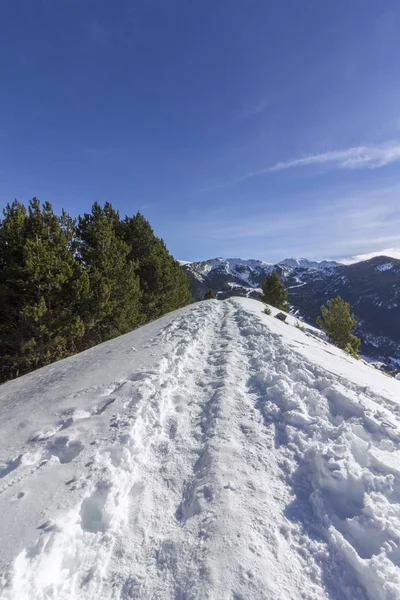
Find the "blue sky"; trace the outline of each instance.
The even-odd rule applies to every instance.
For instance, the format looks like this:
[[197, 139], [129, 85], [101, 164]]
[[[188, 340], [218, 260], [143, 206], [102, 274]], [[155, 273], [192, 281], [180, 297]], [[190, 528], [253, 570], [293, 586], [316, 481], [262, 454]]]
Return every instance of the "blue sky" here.
[[141, 210], [177, 258], [195, 261], [220, 255], [276, 261], [290, 255], [319, 259], [345, 257], [400, 247], [400, 3], [396, 0], [336, 0], [332, 2], [317, 0], [205, 0], [196, 3], [185, 0], [16, 0], [0, 3], [1, 92], [0, 97], [0, 205], [15, 198], [25, 202], [34, 195], [74, 214], [90, 210], [93, 201], [109, 201], [125, 215]]

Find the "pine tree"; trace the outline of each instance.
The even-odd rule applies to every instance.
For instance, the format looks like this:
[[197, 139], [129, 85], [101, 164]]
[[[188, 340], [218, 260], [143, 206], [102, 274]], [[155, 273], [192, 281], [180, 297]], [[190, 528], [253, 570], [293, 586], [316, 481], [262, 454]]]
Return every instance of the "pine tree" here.
[[189, 289], [189, 280], [179, 264], [169, 253], [163, 240], [156, 237], [148, 221], [139, 212], [133, 217], [126, 217], [122, 225], [122, 234], [130, 249], [129, 258], [138, 262], [138, 272], [143, 293], [142, 302], [142, 311], [148, 320], [154, 319], [168, 312], [182, 307], [193, 301]]
[[278, 274], [274, 271], [268, 275], [262, 284], [262, 289], [263, 293], [261, 297], [262, 301], [281, 310], [289, 311], [289, 306], [287, 302], [288, 297], [288, 293]]
[[204, 299], [206, 300], [211, 299], [215, 299], [215, 294], [213, 290], [211, 289], [209, 289], [204, 295]]
[[33, 198], [28, 209], [27, 237], [24, 248], [25, 270], [29, 288], [25, 306], [21, 312], [27, 331], [31, 328], [31, 334], [25, 342], [24, 350], [35, 363], [35, 367], [42, 366], [66, 356], [75, 351], [74, 341], [83, 335], [84, 329], [80, 314], [73, 312], [72, 299], [76, 297], [77, 289], [81, 285], [80, 278], [84, 278], [81, 267], [75, 261], [71, 245], [75, 230], [73, 221], [64, 211], [61, 217], [56, 216], [49, 201], [45, 203], [41, 209], [39, 200]]
[[34, 197], [27, 209], [17, 201], [6, 206], [0, 224], [0, 383], [131, 330], [150, 319], [180, 307], [192, 301], [187, 276], [168, 251], [163, 241], [155, 236], [148, 222], [139, 214], [121, 223], [118, 212], [107, 202], [103, 208], [97, 203], [93, 205], [91, 213], [78, 218], [78, 223], [63, 211], [60, 217], [54, 214], [51, 203], [42, 204]]
[[340, 348], [348, 350], [352, 354], [357, 354], [360, 343], [360, 339], [356, 336], [352, 334], [354, 327], [357, 322], [354, 316], [350, 311], [350, 304], [346, 302], [339, 296], [328, 301], [327, 306], [323, 305], [321, 307], [322, 317], [317, 317], [317, 323], [325, 332], [331, 342]]
[[23, 330], [19, 313], [23, 305], [25, 294], [25, 284], [23, 268], [24, 264], [23, 252], [26, 229], [27, 212], [24, 206], [16, 200], [11, 204], [7, 204], [3, 212], [4, 217], [0, 223], [0, 359], [0, 381], [3, 382], [19, 374], [19, 347], [23, 339]]
[[83, 308], [84, 320], [87, 331], [84, 342], [87, 347], [129, 331], [140, 325], [144, 321], [140, 309], [140, 301], [141, 297], [140, 282], [137, 272], [138, 266], [137, 262], [129, 257], [130, 247], [119, 235], [120, 227], [120, 220], [118, 212], [114, 210], [110, 203], [106, 203], [103, 208], [96, 202], [92, 208], [92, 212], [79, 218], [78, 229], [80, 259], [89, 279], [90, 290]]
[[50, 203], [46, 202], [42, 208], [39, 201], [35, 198], [29, 203], [28, 212], [17, 201], [5, 208], [1, 231], [2, 258], [1, 281], [2, 297], [5, 293], [5, 303], [1, 305], [10, 312], [3, 322], [1, 338], [0, 342], [6, 373], [2, 374], [3, 379], [19, 375], [69, 355], [76, 350], [75, 340], [83, 335], [84, 329], [80, 316], [74, 309], [72, 299], [76, 297], [83, 273], [79, 265], [75, 262], [71, 245], [75, 224], [65, 212], [60, 218], [54, 214]]

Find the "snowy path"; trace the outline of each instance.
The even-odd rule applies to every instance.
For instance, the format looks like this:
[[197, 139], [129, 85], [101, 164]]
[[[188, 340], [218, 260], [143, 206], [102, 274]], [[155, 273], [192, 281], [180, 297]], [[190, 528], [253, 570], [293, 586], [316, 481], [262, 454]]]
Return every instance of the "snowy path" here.
[[[24, 388], [24, 398], [38, 422], [21, 421], [16, 440], [7, 437], [0, 467], [0, 509], [10, 517], [0, 528], [4, 574], [0, 581], [0, 600], [134, 599], [213, 600], [277, 599], [400, 600], [400, 384], [318, 340], [261, 313], [262, 305], [253, 300], [232, 299], [199, 303], [74, 358], [27, 377], [0, 387], [0, 405], [7, 416], [19, 404], [15, 419], [25, 412], [16, 399]], [[54, 397], [56, 406], [49, 410], [42, 396]], [[73, 383], [69, 377], [79, 369], [79, 375]], [[25, 431], [32, 431], [24, 442]]]

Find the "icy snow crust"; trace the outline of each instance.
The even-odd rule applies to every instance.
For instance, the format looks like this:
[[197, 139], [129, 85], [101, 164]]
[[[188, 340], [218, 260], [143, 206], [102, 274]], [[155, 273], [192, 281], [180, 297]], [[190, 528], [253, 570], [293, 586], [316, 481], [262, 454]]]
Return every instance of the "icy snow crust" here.
[[262, 313], [263, 304], [247, 299], [202, 302], [167, 316], [132, 333], [0, 387], [0, 499], [1, 571], [0, 596], [1, 600], [127, 599], [279, 599], [392, 600], [400, 598], [400, 383], [318, 339], [295, 328], [295, 320], [288, 316], [288, 325]]

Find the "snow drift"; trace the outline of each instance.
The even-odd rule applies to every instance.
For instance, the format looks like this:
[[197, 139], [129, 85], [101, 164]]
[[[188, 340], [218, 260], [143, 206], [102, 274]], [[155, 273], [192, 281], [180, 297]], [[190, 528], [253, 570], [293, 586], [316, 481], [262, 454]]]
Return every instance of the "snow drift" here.
[[321, 599], [392, 600], [400, 597], [400, 383], [315, 337], [312, 327], [303, 334], [289, 316], [287, 324], [262, 313], [263, 304], [246, 298], [198, 303], [166, 316], [138, 330], [0, 387], [0, 507], [1, 511], [0, 596], [2, 600], [127, 599]]

